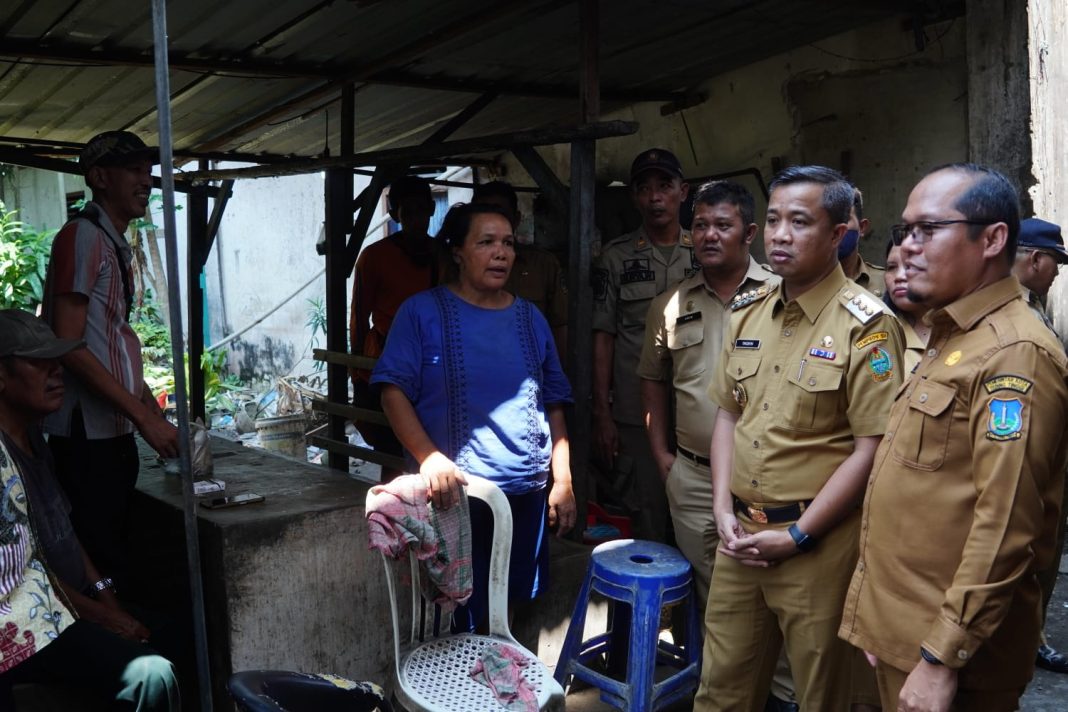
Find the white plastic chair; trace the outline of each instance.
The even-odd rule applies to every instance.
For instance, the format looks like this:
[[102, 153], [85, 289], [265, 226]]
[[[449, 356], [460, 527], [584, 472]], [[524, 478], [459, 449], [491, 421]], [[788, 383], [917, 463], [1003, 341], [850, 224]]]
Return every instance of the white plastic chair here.
[[[401, 626], [395, 571], [388, 558], [382, 554], [390, 597], [395, 651], [395, 695], [409, 712], [489, 712], [502, 708], [488, 688], [471, 677], [470, 671], [485, 648], [502, 643], [509, 645], [526, 656], [530, 662], [523, 670], [523, 674], [535, 692], [540, 710], [564, 710], [563, 690], [536, 656], [517, 642], [511, 634], [507, 619], [507, 594], [512, 528], [511, 512], [506, 498], [496, 485], [482, 478], [468, 475], [467, 495], [486, 501], [492, 511], [494, 522], [494, 534], [489, 572], [489, 635], [461, 634], [424, 638], [424, 612], [433, 606], [421, 596], [419, 563], [413, 554], [409, 554], [411, 577], [412, 626], [407, 641], [402, 643]], [[442, 621], [442, 627], [448, 628], [448, 621]]]

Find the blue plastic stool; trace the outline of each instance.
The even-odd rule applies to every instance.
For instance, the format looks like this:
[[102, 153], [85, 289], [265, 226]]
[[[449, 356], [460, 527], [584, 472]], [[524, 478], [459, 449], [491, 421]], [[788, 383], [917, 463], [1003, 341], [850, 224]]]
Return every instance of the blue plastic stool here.
[[[585, 580], [579, 594], [554, 676], [565, 687], [573, 676], [601, 690], [600, 699], [618, 709], [639, 712], [658, 710], [693, 693], [699, 683], [701, 648], [697, 608], [694, 598], [691, 565], [676, 548], [650, 541], [618, 540], [599, 545], [593, 551]], [[594, 590], [614, 602], [609, 632], [582, 641], [590, 592]], [[678, 646], [659, 640], [659, 625], [662, 606], [685, 601], [686, 608], [686, 646]], [[602, 655], [607, 656], [610, 667], [626, 671], [622, 682], [589, 667], [589, 663]], [[657, 664], [673, 666], [679, 670], [660, 682], [654, 682], [654, 670]], [[619, 665], [620, 652], [627, 658], [624, 666]]]

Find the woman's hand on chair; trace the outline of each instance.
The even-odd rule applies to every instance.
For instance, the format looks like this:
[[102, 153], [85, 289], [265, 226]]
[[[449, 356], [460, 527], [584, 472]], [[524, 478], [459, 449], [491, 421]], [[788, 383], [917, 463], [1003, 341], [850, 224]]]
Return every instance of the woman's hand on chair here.
[[440, 452], [434, 452], [423, 461], [420, 467], [420, 474], [426, 479], [429, 489], [429, 497], [435, 508], [442, 509], [447, 509], [459, 502], [461, 486], [468, 484], [463, 474], [450, 459]]
[[574, 527], [576, 520], [576, 503], [570, 482], [554, 482], [548, 497], [548, 521], [550, 529], [554, 529], [558, 537], [562, 536]]

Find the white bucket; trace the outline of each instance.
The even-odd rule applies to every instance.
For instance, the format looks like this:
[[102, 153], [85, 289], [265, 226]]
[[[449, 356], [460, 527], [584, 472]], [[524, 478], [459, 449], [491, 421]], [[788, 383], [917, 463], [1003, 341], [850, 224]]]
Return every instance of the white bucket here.
[[255, 424], [258, 437], [264, 449], [297, 457], [306, 457], [305, 431], [307, 419], [304, 414], [297, 414], [261, 419], [257, 420]]

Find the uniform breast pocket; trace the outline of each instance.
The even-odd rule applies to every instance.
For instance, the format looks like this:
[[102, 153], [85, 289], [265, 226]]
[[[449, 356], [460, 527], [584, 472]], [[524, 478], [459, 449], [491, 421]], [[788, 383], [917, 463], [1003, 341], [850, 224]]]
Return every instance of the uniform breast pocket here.
[[843, 374], [843, 368], [829, 365], [809, 363], [802, 369], [788, 374], [788, 383], [785, 393], [784, 412], [786, 419], [786, 427], [792, 430], [811, 432], [818, 432], [832, 429], [839, 418], [844, 417], [844, 405], [841, 394]]
[[670, 351], [676, 377], [696, 376], [704, 372], [708, 366], [701, 352], [704, 339], [704, 329], [700, 320], [680, 325], [671, 326], [666, 335], [667, 346]]
[[728, 375], [734, 382], [732, 395], [734, 399], [742, 409], [746, 407], [754, 389], [755, 376], [758, 372], [761, 361], [761, 356], [752, 354], [739, 355], [733, 353], [728, 356], [727, 371]]
[[657, 294], [655, 281], [646, 281], [621, 285], [619, 292], [619, 302], [618, 306], [620, 323], [625, 326], [644, 326], [649, 303]]
[[891, 452], [895, 460], [911, 468], [930, 471], [939, 469], [945, 461], [954, 411], [953, 406], [957, 392], [954, 387], [926, 380], [908, 384], [908, 409], [900, 422], [897, 431], [891, 434], [892, 440]]

